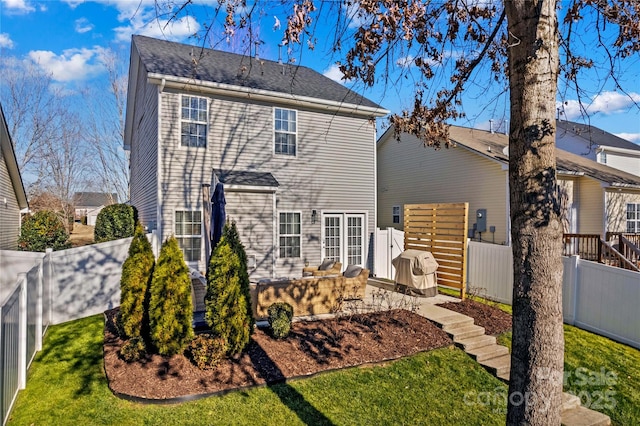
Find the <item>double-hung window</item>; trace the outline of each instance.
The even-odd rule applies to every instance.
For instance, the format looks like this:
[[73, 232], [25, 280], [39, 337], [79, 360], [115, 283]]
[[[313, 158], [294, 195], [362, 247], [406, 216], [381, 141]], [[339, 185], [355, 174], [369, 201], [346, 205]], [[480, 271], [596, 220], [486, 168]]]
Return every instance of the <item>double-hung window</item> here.
[[626, 233], [640, 233], [640, 203], [626, 203]]
[[196, 262], [200, 260], [201, 256], [202, 226], [201, 211], [175, 211], [175, 236], [187, 262]]
[[274, 108], [274, 149], [276, 154], [291, 155], [296, 156], [297, 134], [297, 112], [298, 111], [278, 108]]
[[400, 206], [392, 206], [392, 223], [397, 224], [401, 223], [400, 222]]
[[188, 147], [206, 147], [207, 131], [207, 99], [201, 97], [182, 95], [181, 106], [181, 145]]
[[296, 212], [281, 212], [279, 215], [279, 258], [300, 258], [301, 228], [301, 214]]

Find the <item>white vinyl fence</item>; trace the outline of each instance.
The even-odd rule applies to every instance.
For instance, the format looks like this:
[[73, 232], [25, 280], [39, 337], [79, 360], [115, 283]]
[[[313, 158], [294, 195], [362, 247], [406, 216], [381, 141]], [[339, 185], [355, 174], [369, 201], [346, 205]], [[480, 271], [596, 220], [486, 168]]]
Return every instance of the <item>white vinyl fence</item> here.
[[[626, 270], [580, 259], [578, 256], [563, 257], [563, 316], [565, 322], [610, 338], [640, 349], [640, 308], [640, 273]], [[513, 284], [512, 261], [511, 247], [469, 241], [468, 280], [468, 291], [504, 303], [511, 304]]]
[[376, 228], [374, 244], [375, 246], [375, 255], [373, 275], [379, 278], [384, 278], [393, 280], [395, 275], [395, 269], [391, 262], [394, 258], [401, 254], [404, 250], [404, 232], [391, 227], [384, 229]]
[[119, 305], [121, 268], [127, 256], [131, 238], [54, 252], [39, 253], [0, 251], [0, 407], [3, 425], [7, 419], [19, 389], [24, 389], [26, 382], [26, 372], [37, 351], [42, 349], [42, 338], [48, 326], [97, 314]]

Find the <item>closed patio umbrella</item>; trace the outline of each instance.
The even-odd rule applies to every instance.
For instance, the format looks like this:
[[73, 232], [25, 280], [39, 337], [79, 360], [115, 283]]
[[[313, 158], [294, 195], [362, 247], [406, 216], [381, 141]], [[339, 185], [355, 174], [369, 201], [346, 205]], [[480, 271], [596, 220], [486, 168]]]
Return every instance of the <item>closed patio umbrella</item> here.
[[226, 215], [225, 208], [226, 202], [224, 194], [223, 182], [217, 182], [211, 200], [212, 204], [211, 219], [212, 226], [211, 227], [211, 249], [213, 251], [220, 240], [222, 235], [222, 231], [226, 220]]

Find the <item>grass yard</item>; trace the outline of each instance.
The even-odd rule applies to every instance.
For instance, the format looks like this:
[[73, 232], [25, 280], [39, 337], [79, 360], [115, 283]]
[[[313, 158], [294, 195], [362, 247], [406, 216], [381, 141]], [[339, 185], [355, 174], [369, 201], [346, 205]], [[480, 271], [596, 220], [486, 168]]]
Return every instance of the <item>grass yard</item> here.
[[506, 395], [506, 386], [492, 376], [459, 349], [445, 348], [421, 354], [382, 366], [370, 366], [322, 374], [316, 377], [274, 386], [250, 389], [176, 405], [144, 405], [117, 399], [108, 389], [102, 363], [102, 315], [88, 318], [52, 327], [48, 330], [43, 348], [29, 371], [26, 390], [20, 392], [8, 425], [72, 425], [83, 424], [100, 425], [235, 424], [266, 425], [279, 424], [350, 425], [393, 424], [428, 425], [473, 424], [481, 425], [504, 424], [506, 404], [502, 397], [488, 404], [482, 402], [481, 395]]

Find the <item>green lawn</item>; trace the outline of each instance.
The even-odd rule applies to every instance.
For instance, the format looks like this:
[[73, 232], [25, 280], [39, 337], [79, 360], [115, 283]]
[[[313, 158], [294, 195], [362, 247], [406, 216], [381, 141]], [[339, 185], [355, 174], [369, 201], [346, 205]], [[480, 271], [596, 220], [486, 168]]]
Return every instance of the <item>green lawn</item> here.
[[[394, 425], [505, 424], [506, 386], [490, 375], [462, 351], [452, 348], [445, 348], [421, 354], [383, 366], [347, 369], [281, 385], [236, 392], [182, 404], [162, 406], [137, 404], [115, 398], [108, 389], [102, 363], [102, 316], [95, 316], [49, 328], [43, 348], [29, 371], [26, 390], [20, 392], [8, 425], [72, 425], [81, 424], [102, 425], [237, 424], [266, 425], [277, 424]], [[565, 390], [580, 396], [584, 404], [609, 415], [616, 426], [637, 424], [640, 414], [640, 351], [577, 328], [565, 325], [565, 370], [567, 374]], [[511, 335], [506, 332], [499, 340], [510, 347]]]
[[[506, 386], [490, 375], [459, 349], [445, 348], [421, 354], [383, 366], [355, 368], [280, 385], [252, 389], [175, 405], [144, 405], [117, 399], [108, 389], [102, 363], [102, 316], [96, 316], [49, 328], [43, 348], [29, 371], [26, 390], [20, 392], [8, 425], [76, 425], [80, 424], [103, 425], [161, 425], [244, 424], [257, 425], [288, 424], [382, 425], [387, 424], [430, 425], [471, 424], [483, 425], [504, 424]], [[492, 395], [491, 400], [485, 404], [483, 396]]]

